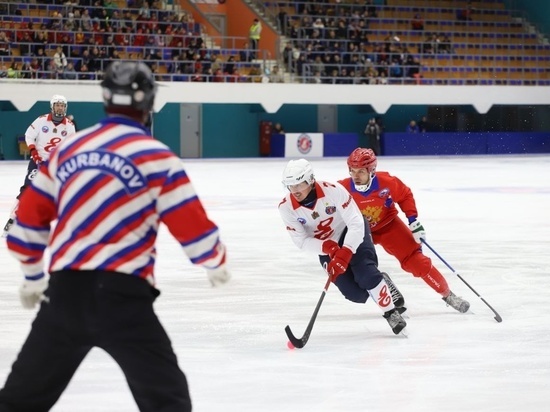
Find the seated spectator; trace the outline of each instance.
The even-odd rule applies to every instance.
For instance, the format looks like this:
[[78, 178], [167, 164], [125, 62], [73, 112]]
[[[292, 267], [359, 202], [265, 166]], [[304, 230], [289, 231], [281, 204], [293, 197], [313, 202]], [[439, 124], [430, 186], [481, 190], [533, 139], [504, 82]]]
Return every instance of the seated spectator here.
[[72, 62], [69, 62], [66, 67], [62, 74], [61, 78], [68, 80], [75, 80], [79, 77], [76, 71]]
[[21, 75], [19, 68], [19, 64], [17, 62], [13, 61], [7, 71], [7, 78], [10, 78], [15, 79], [21, 77], [20, 75]]
[[269, 76], [269, 82], [272, 83], [284, 83], [284, 79], [283, 75], [280, 71], [278, 66], [274, 65]]
[[406, 129], [406, 132], [409, 133], [419, 133], [419, 128], [415, 120], [411, 120]]
[[30, 67], [31, 69], [31, 77], [34, 78], [42, 78], [44, 69], [43, 62], [43, 60], [38, 58], [39, 57], [33, 57], [31, 61]]
[[234, 75], [235, 71], [235, 60], [234, 56], [230, 55], [225, 65], [225, 69], [224, 72], [228, 75]]
[[245, 41], [243, 48], [244, 49], [239, 52], [239, 57], [241, 62], [251, 62], [253, 59], [254, 50], [253, 52], [249, 47], [249, 43]]
[[447, 34], [444, 34], [438, 46], [438, 50], [440, 53], [453, 54], [454, 54], [454, 49], [452, 45], [451, 40]]
[[407, 72], [407, 77], [412, 78], [418, 78], [418, 77], [420, 73], [420, 62], [418, 58], [411, 55], [408, 55], [406, 62], [406, 68], [407, 66], [406, 74]]
[[32, 68], [30, 59], [25, 59], [24, 62], [23, 66], [21, 69], [21, 78], [28, 79], [34, 78], [33, 73], [33, 68]]
[[413, 30], [420, 31], [424, 30], [424, 22], [420, 15], [421, 14], [415, 14], [414, 18], [411, 21], [411, 29]]
[[1, 31], [0, 32], [0, 56], [8, 56], [11, 54], [10, 45], [10, 41], [5, 32]]
[[403, 77], [403, 72], [402, 68], [397, 59], [393, 59], [389, 67], [389, 77], [394, 78], [398, 78]]

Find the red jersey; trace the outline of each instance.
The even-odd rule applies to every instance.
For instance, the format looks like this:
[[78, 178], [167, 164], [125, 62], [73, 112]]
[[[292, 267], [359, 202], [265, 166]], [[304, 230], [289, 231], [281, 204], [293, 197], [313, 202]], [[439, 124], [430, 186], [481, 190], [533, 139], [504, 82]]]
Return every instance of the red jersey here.
[[417, 211], [415, 201], [411, 190], [399, 179], [391, 175], [387, 172], [377, 172], [370, 187], [366, 192], [356, 191], [353, 181], [350, 177], [339, 181], [351, 194], [365, 218], [369, 221], [371, 232], [375, 232], [383, 227], [390, 222], [397, 216], [398, 212], [394, 204], [397, 203], [408, 219], [409, 223], [417, 217]]

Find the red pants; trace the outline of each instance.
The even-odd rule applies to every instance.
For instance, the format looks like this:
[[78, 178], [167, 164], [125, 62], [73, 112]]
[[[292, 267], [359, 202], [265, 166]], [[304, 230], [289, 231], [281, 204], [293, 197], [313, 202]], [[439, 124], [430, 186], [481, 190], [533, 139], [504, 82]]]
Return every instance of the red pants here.
[[396, 218], [382, 228], [375, 231], [372, 234], [374, 244], [382, 246], [387, 253], [397, 258], [403, 270], [412, 274], [416, 277], [422, 278], [432, 289], [444, 296], [449, 295], [449, 286], [442, 274], [432, 265], [431, 259], [423, 254], [420, 246], [415, 240], [408, 226], [400, 218]]

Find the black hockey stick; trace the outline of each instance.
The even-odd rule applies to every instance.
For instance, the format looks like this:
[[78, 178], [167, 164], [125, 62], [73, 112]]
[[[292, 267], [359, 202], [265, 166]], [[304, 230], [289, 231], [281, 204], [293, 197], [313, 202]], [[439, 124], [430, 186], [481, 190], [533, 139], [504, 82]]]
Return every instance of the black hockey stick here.
[[496, 311], [473, 287], [468, 284], [465, 279], [450, 266], [424, 239], [421, 239], [422, 243], [428, 247], [450, 270], [471, 290], [488, 306], [495, 315], [494, 319], [498, 322], [502, 322], [502, 318]]
[[304, 333], [301, 338], [296, 338], [288, 325], [285, 327], [285, 331], [291, 344], [296, 348], [303, 348], [306, 344], [309, 338], [311, 333], [317, 316], [327, 291], [331, 282], [331, 277], [329, 276], [323, 290], [315, 309]]

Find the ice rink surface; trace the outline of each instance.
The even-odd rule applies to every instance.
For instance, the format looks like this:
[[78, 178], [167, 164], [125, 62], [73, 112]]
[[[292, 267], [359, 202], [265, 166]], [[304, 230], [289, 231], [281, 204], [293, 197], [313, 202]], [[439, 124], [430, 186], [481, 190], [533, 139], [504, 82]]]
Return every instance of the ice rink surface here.
[[[471, 312], [463, 315], [446, 306], [439, 296], [421, 281], [402, 271], [397, 262], [378, 247], [380, 267], [391, 275], [406, 299], [408, 337], [394, 335], [372, 300], [363, 305], [346, 301], [334, 286], [329, 289], [308, 344], [302, 350], [288, 350], [284, 328], [288, 323], [297, 336], [302, 334], [321, 293], [326, 278], [316, 256], [299, 251], [289, 239], [276, 208], [284, 193], [280, 180], [286, 159], [222, 160], [187, 160], [183, 162], [212, 219], [217, 222], [228, 248], [233, 281], [224, 288], [211, 289], [203, 270], [193, 266], [163, 227], [158, 240], [157, 282], [162, 294], [154, 306], [172, 341], [181, 366], [188, 378], [195, 412], [364, 412], [395, 411], [486, 412], [549, 411], [550, 380], [550, 156], [526, 156], [379, 158], [378, 170], [389, 170], [412, 188], [429, 243], [504, 319], [498, 324], [485, 304], [429, 250], [425, 251], [448, 280], [453, 291], [471, 302]], [[102, 350], [94, 349], [83, 363], [53, 411], [137, 411], [120, 368]], [[4, 381], [36, 314], [21, 308], [16, 291], [22, 279], [17, 262], [8, 254], [3, 238], [0, 247], [0, 386]], [[25, 173], [26, 162], [0, 162], [0, 215], [3, 226]], [[334, 181], [348, 176], [345, 158], [311, 160], [318, 180]]]

